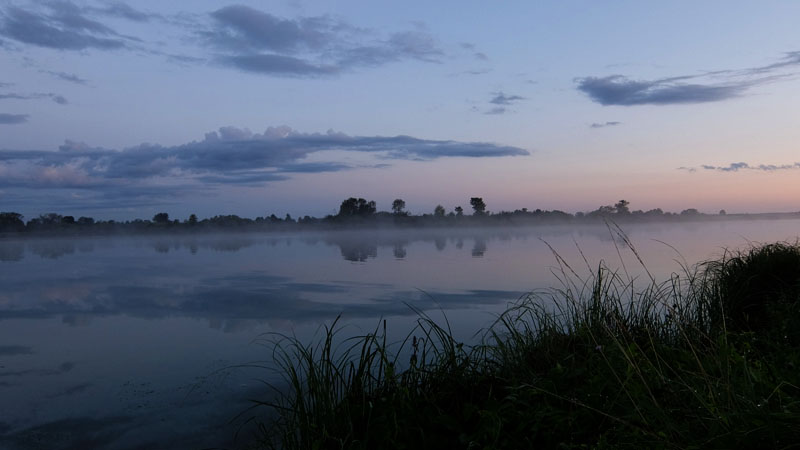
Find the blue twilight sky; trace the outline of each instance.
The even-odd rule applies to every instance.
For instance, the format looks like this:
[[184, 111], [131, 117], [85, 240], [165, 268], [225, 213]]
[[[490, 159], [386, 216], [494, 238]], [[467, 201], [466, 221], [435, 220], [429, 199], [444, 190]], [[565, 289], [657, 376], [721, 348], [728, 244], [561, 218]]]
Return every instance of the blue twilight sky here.
[[175, 217], [233, 214], [252, 217], [270, 214], [315, 215], [334, 213], [343, 198], [357, 196], [375, 200], [386, 211], [394, 198], [403, 198], [413, 213], [431, 212], [436, 205], [467, 206], [470, 196], [482, 196], [492, 211], [533, 208], [585, 211], [626, 198], [634, 209], [760, 211], [800, 211], [799, 101], [800, 97], [800, 2], [691, 1], [405, 2], [216, 1], [0, 1], [0, 211], [18, 211], [30, 218], [46, 211], [108, 219], [147, 218], [162, 210]]

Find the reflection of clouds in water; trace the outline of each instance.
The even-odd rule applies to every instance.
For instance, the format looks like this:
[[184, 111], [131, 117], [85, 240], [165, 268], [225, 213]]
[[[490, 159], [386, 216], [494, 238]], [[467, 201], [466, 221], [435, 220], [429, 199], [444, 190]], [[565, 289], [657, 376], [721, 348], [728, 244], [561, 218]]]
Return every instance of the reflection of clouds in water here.
[[0, 356], [6, 356], [29, 355], [34, 354], [33, 348], [28, 346], [14, 345], [0, 345]]
[[14, 261], [18, 261], [22, 260], [25, 251], [24, 246], [21, 242], [4, 242], [0, 241], [0, 262], [5, 261], [9, 262]]
[[[474, 290], [457, 293], [428, 292], [423, 296], [414, 291], [397, 292], [394, 286], [386, 284], [343, 282], [311, 283], [295, 282], [285, 277], [269, 276], [254, 271], [253, 273], [200, 279], [191, 288], [181, 284], [161, 286], [148, 286], [144, 284], [109, 284], [112, 280], [93, 286], [81, 281], [66, 280], [63, 286], [49, 286], [24, 296], [11, 308], [0, 309], [0, 318], [44, 318], [61, 316], [63, 323], [71, 325], [85, 325], [95, 317], [122, 315], [150, 319], [169, 317], [186, 317], [207, 319], [210, 327], [227, 332], [236, 332], [249, 329], [266, 321], [285, 321], [298, 322], [323, 320], [343, 314], [349, 317], [373, 317], [383, 315], [414, 315], [413, 311], [402, 302], [413, 303], [415, 307], [425, 310], [444, 305], [455, 308], [514, 300], [520, 293], [509, 291], [486, 291]], [[377, 293], [365, 298], [363, 291], [373, 292], [377, 289]], [[40, 299], [38, 303], [31, 304], [29, 297]], [[19, 290], [24, 288], [11, 285], [8, 289]]]
[[57, 259], [67, 255], [75, 254], [76, 247], [74, 242], [62, 240], [54, 240], [44, 239], [40, 241], [36, 240], [29, 243], [28, 248], [30, 252], [44, 259]]
[[40, 376], [52, 376], [64, 374], [71, 371], [75, 367], [75, 363], [67, 361], [62, 363], [54, 369], [28, 369], [16, 371], [0, 371], [0, 377], [17, 377]]
[[11, 425], [0, 423], [0, 448], [11, 450], [45, 449], [50, 450], [75, 450], [113, 448], [121, 450], [170, 449], [174, 450], [208, 448], [211, 441], [214, 448], [235, 448], [235, 437], [236, 427], [229, 423], [230, 419], [247, 406], [231, 401], [240, 409], [234, 410], [228, 405], [217, 402], [217, 410], [183, 408], [179, 410], [182, 416], [168, 422], [158, 421], [147, 414], [121, 414], [105, 417], [73, 417], [39, 424], [25, 428], [13, 430]]
[[[176, 388], [166, 388], [149, 382], [133, 381], [121, 383], [113, 403], [118, 404], [119, 408], [110, 407], [106, 416], [87, 416], [65, 417], [54, 420], [40, 419], [32, 424], [18, 421], [8, 423], [0, 422], [0, 448], [11, 450], [45, 449], [50, 450], [75, 450], [109, 448], [124, 450], [161, 449], [237, 448], [235, 438], [237, 432], [250, 432], [243, 420], [231, 421], [252, 405], [246, 398], [256, 398], [264, 393], [263, 384], [255, 383], [258, 388], [243, 389], [240, 377], [230, 377], [230, 362], [210, 366], [208, 375], [201, 375]], [[91, 382], [69, 384], [53, 394], [43, 397], [45, 404], [54, 409], [67, 402], [76, 402], [87, 396], [98, 395], [94, 390], [98, 386]]]
[[67, 397], [84, 393], [94, 386], [94, 383], [86, 382], [88, 383], [82, 383], [70, 386], [64, 389], [59, 392], [47, 396], [48, 399], [53, 399], [63, 397]]
[[36, 448], [57, 450], [62, 449], [94, 449], [103, 448], [119, 440], [127, 431], [132, 421], [130, 417], [117, 416], [119, 417], [94, 418], [86, 417], [65, 419], [41, 424], [25, 429], [12, 432], [0, 430], [0, 442], [4, 448], [15, 449], [29, 449]]
[[92, 322], [92, 316], [87, 314], [66, 314], [62, 316], [62, 323], [74, 327], [88, 327]]
[[93, 287], [89, 284], [80, 282], [75, 284], [56, 286], [48, 286], [43, 288], [39, 291], [40, 298], [49, 302], [79, 304], [91, 294]]

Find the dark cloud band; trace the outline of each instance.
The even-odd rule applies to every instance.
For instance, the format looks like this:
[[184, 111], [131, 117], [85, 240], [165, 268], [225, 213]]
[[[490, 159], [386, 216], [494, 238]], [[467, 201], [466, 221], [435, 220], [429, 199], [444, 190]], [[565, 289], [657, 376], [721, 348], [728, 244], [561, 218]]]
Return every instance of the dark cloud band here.
[[161, 177], [196, 184], [243, 184], [254, 185], [287, 179], [290, 174], [333, 172], [356, 168], [339, 162], [307, 161], [308, 156], [334, 151], [369, 153], [383, 160], [412, 160], [423, 161], [449, 157], [468, 157], [473, 158], [529, 155], [528, 151], [520, 148], [489, 143], [422, 139], [409, 136], [354, 136], [330, 131], [326, 133], [302, 133], [287, 127], [271, 127], [261, 134], [233, 127], [225, 127], [214, 132], [208, 133], [203, 140], [170, 147], [147, 144], [121, 150], [97, 148], [69, 140], [56, 151], [0, 151], [0, 187], [48, 188], [65, 188], [106, 189], [136, 185], [144, 180]]
[[577, 89], [587, 95], [592, 101], [605, 106], [615, 105], [620, 106], [655, 105], [690, 104], [716, 102], [737, 98], [744, 94], [747, 90], [759, 85], [793, 77], [794, 73], [783, 73], [788, 69], [797, 69], [800, 65], [800, 52], [788, 52], [777, 62], [766, 65], [737, 70], [722, 70], [694, 75], [687, 75], [651, 80], [637, 80], [618, 74], [600, 77], [592, 76], [576, 79]]
[[653, 105], [683, 104], [713, 102], [735, 98], [742, 94], [751, 84], [747, 83], [720, 85], [709, 85], [676, 83], [666, 80], [644, 81], [635, 81], [620, 75], [614, 75], [605, 77], [588, 77], [578, 80], [578, 89], [586, 94], [595, 102], [605, 106], [611, 105], [628, 106], [652, 104]]
[[618, 121], [608, 121], [603, 123], [601, 122], [592, 123], [589, 127], [595, 129], [599, 128], [602, 128], [614, 126], [618, 126], [622, 123]]
[[249, 72], [277, 76], [319, 77], [333, 75], [359, 67], [375, 67], [402, 60], [414, 60], [431, 63], [439, 63], [444, 54], [434, 39], [424, 28], [394, 33], [384, 36], [353, 26], [346, 22], [326, 16], [285, 19], [251, 7], [233, 4], [210, 13], [211, 25], [198, 33], [203, 44], [220, 53], [215, 59], [221, 64]]
[[126, 47], [126, 39], [107, 26], [86, 16], [82, 10], [72, 3], [67, 1], [45, 3], [46, 11], [42, 12], [11, 6], [6, 8], [0, 12], [0, 36], [8, 38], [26, 44], [61, 50], [83, 50], [91, 48], [105, 50], [119, 49]]
[[[777, 171], [794, 170], [800, 169], [800, 162], [796, 162], [792, 164], [780, 164], [782, 165], [765, 164], [751, 165], [744, 162], [736, 162], [725, 166], [703, 165], [700, 166], [701, 169], [706, 170], [724, 172], [754, 171], [773, 172]], [[696, 172], [698, 168], [688, 167], [680, 167], [679, 170], [685, 170], [691, 172]]]
[[0, 113], [0, 125], [3, 124], [9, 125], [10, 124], [19, 124], [27, 122], [29, 116], [25, 114], [16, 114]]

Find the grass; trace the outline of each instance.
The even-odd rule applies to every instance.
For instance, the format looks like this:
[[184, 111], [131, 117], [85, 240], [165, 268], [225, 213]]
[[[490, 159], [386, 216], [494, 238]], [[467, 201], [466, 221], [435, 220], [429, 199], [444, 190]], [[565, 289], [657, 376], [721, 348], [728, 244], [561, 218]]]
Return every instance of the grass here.
[[402, 343], [386, 343], [386, 321], [369, 334], [341, 340], [337, 323], [326, 329], [325, 338], [311, 346], [285, 337], [275, 342], [274, 355], [290, 389], [279, 389], [276, 400], [262, 403], [276, 409], [277, 419], [261, 424], [254, 448], [314, 449], [437, 448], [489, 449], [494, 448], [800, 448], [800, 248], [797, 244], [775, 243], [724, 254], [720, 259], [688, 268], [662, 282], [638, 280], [600, 264], [583, 280], [558, 254], [560, 288], [529, 295], [510, 307], [485, 331], [478, 345], [468, 346], [454, 340], [447, 324], [439, 325], [419, 310], [418, 325]]

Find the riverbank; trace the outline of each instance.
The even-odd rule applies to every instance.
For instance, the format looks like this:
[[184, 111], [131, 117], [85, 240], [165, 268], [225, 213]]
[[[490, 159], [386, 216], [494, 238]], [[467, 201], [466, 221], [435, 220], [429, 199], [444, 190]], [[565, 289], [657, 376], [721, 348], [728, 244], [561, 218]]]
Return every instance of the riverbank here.
[[559, 288], [529, 295], [511, 307], [486, 331], [478, 345], [470, 346], [454, 341], [447, 324], [436, 323], [421, 312], [418, 326], [403, 343], [386, 343], [385, 321], [372, 334], [340, 341], [335, 324], [321, 342], [312, 345], [287, 339], [278, 341], [274, 354], [291, 389], [274, 402], [266, 402], [278, 415], [278, 421], [264, 424], [254, 446], [269, 448], [784, 448], [800, 443], [800, 331], [796, 324], [800, 316], [800, 247], [796, 244], [776, 243], [738, 252], [684, 270], [665, 281], [633, 279], [600, 265], [589, 279], [582, 279], [560, 258]]

